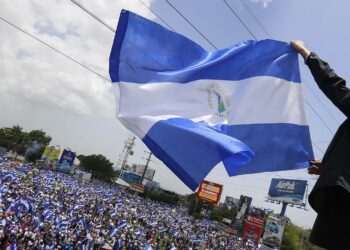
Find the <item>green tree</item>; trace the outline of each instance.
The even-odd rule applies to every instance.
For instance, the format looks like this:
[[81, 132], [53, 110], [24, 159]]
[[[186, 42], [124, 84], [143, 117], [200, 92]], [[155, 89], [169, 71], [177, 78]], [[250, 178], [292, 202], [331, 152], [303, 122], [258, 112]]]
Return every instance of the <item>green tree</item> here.
[[310, 234], [310, 230], [306, 230], [295, 225], [291, 223], [288, 223], [285, 228], [281, 248], [281, 250], [297, 250], [301, 249], [306, 250], [320, 250], [323, 248], [320, 248], [312, 244], [308, 241]]
[[116, 177], [115, 169], [114, 171], [113, 167], [113, 163], [109, 161], [106, 157], [100, 154], [98, 155], [94, 154], [92, 155], [85, 156], [83, 155], [79, 155], [78, 158], [80, 161], [80, 167], [85, 171], [92, 173], [93, 178], [94, 178], [106, 181], [112, 181], [110, 180]]
[[11, 127], [6, 127], [0, 128], [0, 146], [4, 147], [18, 154], [25, 155], [29, 161], [34, 161], [39, 158], [40, 158], [44, 150], [45, 146], [49, 144], [51, 140], [51, 137], [41, 130], [33, 130], [28, 133], [28, 132], [23, 131], [23, 128], [17, 125]]
[[16, 125], [11, 128], [7, 127], [5, 127], [0, 129], [0, 146], [4, 147], [15, 152], [17, 152], [23, 143], [23, 141], [25, 134], [22, 127]]

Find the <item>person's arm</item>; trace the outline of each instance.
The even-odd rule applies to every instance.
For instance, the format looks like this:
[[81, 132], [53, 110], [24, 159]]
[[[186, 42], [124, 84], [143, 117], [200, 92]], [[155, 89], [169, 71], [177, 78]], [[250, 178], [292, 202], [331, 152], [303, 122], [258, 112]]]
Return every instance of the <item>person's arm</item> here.
[[350, 117], [350, 90], [346, 87], [346, 83], [344, 79], [338, 76], [334, 71], [329, 65], [328, 63], [322, 60], [314, 53], [309, 51], [304, 45], [302, 41], [292, 41], [291, 43], [295, 50], [299, 53], [305, 58], [305, 62], [309, 68], [315, 80], [319, 87], [328, 98], [348, 117]]

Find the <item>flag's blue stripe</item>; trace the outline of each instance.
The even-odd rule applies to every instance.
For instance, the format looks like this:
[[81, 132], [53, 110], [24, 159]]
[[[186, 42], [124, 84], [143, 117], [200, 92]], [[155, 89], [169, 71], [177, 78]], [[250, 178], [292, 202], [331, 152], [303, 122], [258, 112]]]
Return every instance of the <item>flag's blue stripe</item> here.
[[[230, 176], [243, 174], [279, 171], [304, 168], [309, 167], [309, 160], [314, 159], [310, 137], [309, 127], [305, 125], [300, 125], [281, 123], [274, 124], [263, 124], [235, 125], [227, 126], [227, 133], [250, 146], [255, 154], [255, 157], [246, 165], [241, 167], [229, 169], [226, 167]], [[229, 166], [230, 162], [224, 162], [225, 166]]]
[[[212, 128], [203, 123], [195, 123], [183, 118], [175, 118], [171, 119], [159, 121], [152, 127], [143, 139], [144, 142], [156, 156], [160, 159], [188, 186], [194, 191], [215, 165], [222, 160], [230, 176], [243, 174], [303, 168], [308, 167], [308, 161], [314, 158], [313, 155], [308, 126], [304, 126], [291, 124], [263, 124], [241, 125], [222, 125], [216, 128]], [[240, 142], [235, 140], [235, 138], [246, 144], [251, 148], [255, 155], [251, 162], [247, 163], [247, 157], [251, 156], [249, 148], [245, 148]], [[227, 139], [226, 133], [233, 137], [231, 141]], [[243, 152], [234, 154], [231, 152], [240, 150]]]
[[238, 44], [228, 48], [213, 52], [208, 52], [192, 41], [181, 35], [173, 32], [151, 21], [127, 11], [122, 11], [110, 57], [110, 75], [113, 82], [151, 83], [160, 82], [170, 82], [185, 83], [201, 79], [234, 80], [240, 80], [257, 76], [271, 76], [298, 83], [302, 82], [300, 78], [297, 53], [286, 43], [272, 40], [250, 41]]
[[188, 119], [180, 118], [174, 118], [160, 121], [154, 124], [143, 139], [144, 142], [156, 156], [160, 159], [188, 186], [194, 191], [212, 168], [224, 158], [229, 157], [235, 160], [235, 166], [246, 164], [253, 155], [252, 151], [243, 143], [231, 137], [216, 131], [211, 128], [205, 123], [195, 123]]

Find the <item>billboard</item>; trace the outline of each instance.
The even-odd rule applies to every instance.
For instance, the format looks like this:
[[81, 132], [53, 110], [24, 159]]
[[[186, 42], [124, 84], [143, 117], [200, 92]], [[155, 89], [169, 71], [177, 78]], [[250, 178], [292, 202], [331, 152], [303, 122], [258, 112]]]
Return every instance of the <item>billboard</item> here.
[[[127, 171], [137, 175], [142, 176], [144, 172], [145, 168], [145, 165], [137, 164], [133, 164], [127, 168], [126, 169]], [[153, 180], [154, 174], [155, 174], [155, 170], [150, 168], [147, 168], [144, 178], [149, 180]]]
[[290, 203], [292, 204], [301, 205], [303, 204], [304, 196], [307, 184], [307, 181], [303, 180], [283, 179], [274, 178], [271, 180], [271, 184], [269, 189], [268, 196], [267, 198], [272, 200]]
[[284, 230], [286, 223], [286, 218], [282, 216], [271, 214], [270, 214], [267, 221], [263, 238], [262, 243], [263, 247], [269, 249], [279, 249], [280, 246], [282, 241]]
[[70, 173], [71, 169], [73, 165], [74, 160], [76, 156], [76, 153], [68, 149], [64, 149], [60, 158], [57, 165], [57, 170], [65, 172]]
[[252, 198], [250, 197], [241, 195], [240, 198], [239, 202], [236, 216], [236, 220], [243, 220], [245, 215], [249, 210], [252, 202]]
[[238, 207], [240, 199], [239, 201], [239, 199], [228, 196], [225, 197], [225, 203], [224, 201], [225, 206], [232, 208], [233, 207]]
[[130, 184], [133, 183], [139, 183], [141, 180], [141, 176], [137, 175], [133, 173], [127, 172], [124, 171], [122, 177], [122, 179], [126, 182]]
[[223, 187], [222, 185], [204, 180], [201, 184], [198, 191], [196, 195], [197, 199], [211, 203], [215, 205], [217, 205], [220, 200]]
[[51, 160], [56, 160], [58, 159], [61, 152], [60, 148], [56, 148], [55, 146], [48, 146], [50, 145], [46, 146], [42, 156], [42, 158], [45, 158]]
[[260, 238], [262, 230], [263, 224], [264, 224], [264, 220], [265, 219], [250, 215], [247, 215], [245, 222], [244, 228], [243, 229], [243, 233], [242, 238], [245, 240], [249, 240], [247, 239], [253, 240], [256, 244], [259, 243]]
[[147, 181], [145, 185], [145, 187], [146, 187], [151, 190], [154, 191], [158, 191], [160, 187], [160, 184], [158, 182], [152, 181]]

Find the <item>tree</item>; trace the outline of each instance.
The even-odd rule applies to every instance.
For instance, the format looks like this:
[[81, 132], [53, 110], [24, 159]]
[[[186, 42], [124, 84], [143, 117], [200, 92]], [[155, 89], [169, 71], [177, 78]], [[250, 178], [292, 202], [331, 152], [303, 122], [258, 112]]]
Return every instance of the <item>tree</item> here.
[[0, 128], [0, 146], [4, 147], [18, 154], [25, 155], [29, 161], [34, 161], [39, 158], [40, 158], [43, 152], [45, 147], [50, 143], [51, 137], [41, 130], [33, 130], [28, 133], [28, 132], [23, 131], [23, 128], [17, 125], [16, 126]]
[[310, 230], [306, 230], [295, 225], [291, 223], [288, 223], [285, 228], [281, 248], [281, 250], [295, 250], [301, 249], [308, 250], [319, 250], [323, 249], [314, 245], [308, 241], [308, 239], [310, 235]]
[[92, 173], [93, 178], [94, 178], [106, 181], [111, 181], [112, 178], [116, 177], [115, 171], [112, 167], [113, 163], [109, 161], [106, 157], [100, 154], [98, 155], [95, 154], [86, 156], [82, 155], [79, 155], [78, 158], [80, 161], [80, 167], [85, 171]]

